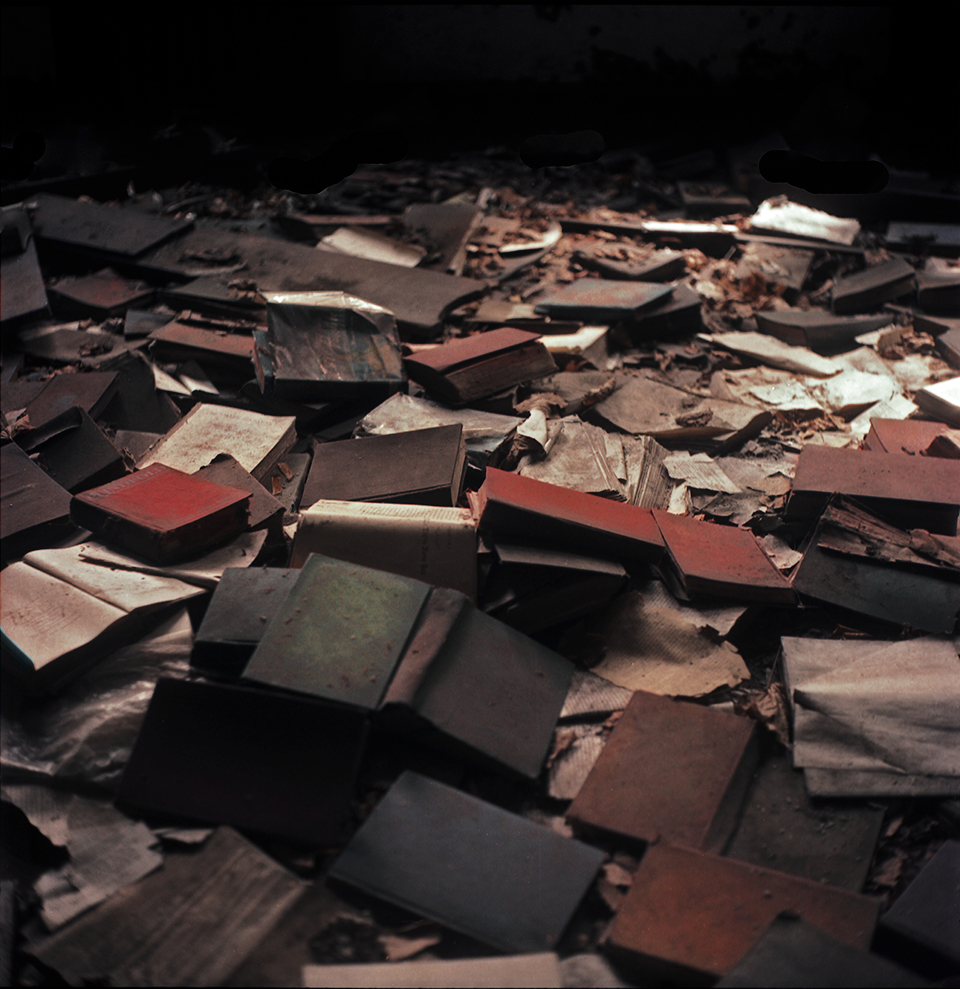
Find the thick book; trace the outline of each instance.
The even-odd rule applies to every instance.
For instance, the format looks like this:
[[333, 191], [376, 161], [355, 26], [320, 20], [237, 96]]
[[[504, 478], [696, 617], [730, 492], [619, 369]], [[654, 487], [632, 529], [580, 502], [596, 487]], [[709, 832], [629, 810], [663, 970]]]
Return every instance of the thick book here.
[[239, 677], [261, 639], [270, 621], [282, 606], [300, 574], [297, 570], [285, 568], [231, 568], [225, 569], [208, 606], [194, 640], [190, 661], [191, 666], [208, 675]]
[[858, 499], [886, 520], [907, 529], [922, 527], [933, 533], [953, 536], [957, 534], [957, 522], [960, 515], [960, 462], [947, 459], [915, 456], [900, 453], [834, 448], [816, 445], [807, 445], [802, 447], [785, 513], [787, 519], [811, 518], [819, 515], [832, 494], [840, 494]]
[[844, 314], [861, 312], [877, 308], [883, 303], [913, 292], [916, 284], [916, 273], [913, 267], [900, 257], [846, 277], [837, 279], [832, 290], [832, 307], [834, 312]]
[[651, 510], [560, 487], [489, 467], [484, 483], [478, 492], [469, 492], [468, 496], [481, 532], [486, 531], [496, 538], [511, 537], [611, 559], [657, 563], [663, 554], [664, 542]]
[[301, 568], [312, 552], [352, 563], [423, 581], [434, 586], [458, 590], [475, 600], [477, 592], [477, 530], [469, 509], [446, 507], [321, 500], [302, 512], [293, 545], [291, 567]]
[[73, 498], [70, 509], [71, 518], [77, 525], [88, 529], [106, 542], [156, 563], [165, 564], [198, 555], [209, 549], [228, 541], [247, 527], [250, 493], [213, 483], [160, 464], [154, 464], [128, 476], [82, 493]]
[[466, 469], [465, 448], [462, 425], [458, 424], [327, 443], [314, 443], [312, 462], [300, 503], [304, 509], [321, 500], [380, 502], [454, 507], [459, 499]]
[[796, 603], [796, 596], [789, 582], [778, 570], [760, 546], [752, 532], [738, 527], [711, 523], [654, 509], [654, 517], [663, 536], [667, 551], [663, 572], [672, 589], [683, 598], [706, 596], [733, 598], [746, 602], [790, 605]]
[[754, 723], [750, 719], [638, 690], [629, 702], [594, 767], [566, 815], [579, 832], [589, 835], [606, 834], [641, 842], [667, 841], [693, 848], [719, 852], [734, 831], [740, 807], [749, 786], [759, 756]]
[[684, 985], [710, 984], [729, 973], [783, 910], [794, 910], [819, 929], [849, 945], [866, 951], [870, 945], [880, 907], [879, 900], [816, 882], [688, 848], [661, 843], [648, 848], [634, 877], [632, 886], [609, 931], [608, 953], [625, 967], [643, 972], [647, 978], [665, 979]]
[[538, 314], [554, 317], [580, 319], [588, 322], [605, 323], [634, 320], [640, 314], [671, 295], [674, 286], [640, 281], [618, 281], [590, 278], [581, 278], [550, 294], [534, 307]]
[[294, 588], [271, 620], [243, 674], [244, 679], [310, 695], [369, 712], [379, 711], [378, 721], [391, 730], [416, 736], [427, 744], [514, 776], [536, 778], [541, 768], [574, 671], [571, 664], [547, 648], [478, 611], [463, 594], [447, 589], [435, 589], [419, 581], [315, 555], [309, 557]]
[[394, 314], [388, 310], [343, 292], [314, 292], [284, 293], [266, 292], [268, 329], [254, 331], [254, 360], [257, 378], [264, 395], [309, 402], [353, 397], [383, 399], [405, 387], [406, 380]]
[[75, 279], [63, 279], [49, 289], [49, 296], [55, 312], [66, 318], [85, 318], [90, 317], [103, 320], [122, 314], [130, 307], [136, 304], [148, 305], [155, 291], [153, 287], [143, 282], [129, 281], [108, 268], [91, 275]]
[[137, 464], [142, 468], [158, 462], [188, 473], [209, 464], [214, 457], [222, 453], [230, 454], [261, 483], [272, 475], [277, 464], [296, 442], [295, 416], [271, 416], [237, 408], [200, 403], [183, 417]]
[[243, 686], [161, 678], [157, 683], [116, 797], [119, 806], [213, 824], [224, 824], [315, 845], [334, 844], [343, 840], [348, 826], [355, 779], [367, 734], [367, 717], [361, 712], [328, 704], [313, 698]]
[[384, 797], [331, 868], [330, 877], [433, 920], [506, 953], [538, 952], [555, 948], [600, 867], [605, 853], [467, 794], [407, 770]]
[[410, 378], [440, 397], [454, 404], [462, 404], [503, 391], [523, 382], [555, 373], [558, 367], [537, 334], [507, 327], [455, 340], [437, 347], [421, 350], [404, 360]]
[[229, 333], [187, 325], [174, 321], [148, 334], [148, 338], [153, 342], [153, 352], [165, 361], [174, 362], [196, 359], [211, 373], [233, 377], [250, 378], [253, 372], [254, 340], [250, 333]]
[[870, 421], [870, 428], [863, 442], [863, 449], [874, 452], [906, 453], [916, 455], [927, 449], [936, 437], [950, 428], [944, 423], [910, 419], [906, 420], [874, 418]]
[[[38, 428], [51, 419], [75, 406], [82, 407], [93, 419], [98, 420], [108, 407], [119, 389], [120, 376], [116, 371], [75, 374], [59, 374], [40, 386], [42, 390], [25, 404], [32, 428]], [[9, 408], [5, 400], [2, 407]]]
[[283, 533], [284, 505], [268, 491], [266, 487], [248, 472], [230, 454], [220, 454], [207, 465], [194, 472], [194, 476], [206, 481], [248, 492], [250, 496], [247, 528], [252, 531], [266, 530], [270, 544], [283, 542]]
[[955, 428], [960, 428], [960, 376], [925, 386], [915, 393], [914, 400], [923, 412], [950, 425]]
[[853, 344], [857, 336], [888, 326], [893, 319], [888, 315], [845, 316], [833, 314], [821, 309], [793, 309], [780, 311], [772, 310], [755, 312], [755, 317], [759, 331], [769, 334], [789, 345], [807, 347], [819, 353], [835, 352]]

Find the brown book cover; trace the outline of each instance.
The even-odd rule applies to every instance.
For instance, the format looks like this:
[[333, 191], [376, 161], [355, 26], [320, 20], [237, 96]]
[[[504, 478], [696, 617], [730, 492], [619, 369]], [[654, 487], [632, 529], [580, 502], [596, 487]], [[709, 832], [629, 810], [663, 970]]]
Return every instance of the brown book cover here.
[[638, 690], [633, 696], [567, 815], [575, 828], [587, 834], [612, 834], [637, 841], [653, 842], [659, 839], [705, 850], [720, 851], [735, 829], [737, 816], [757, 763], [756, 724], [749, 719]]
[[679, 980], [682, 985], [710, 984], [730, 971], [750, 949], [781, 911], [790, 910], [847, 944], [866, 950], [870, 945], [881, 901], [809, 880], [687, 848], [658, 844], [648, 849], [633, 879], [632, 887], [610, 929], [609, 950], [625, 965], [642, 968], [649, 976]]
[[47, 546], [67, 536], [74, 528], [70, 520], [70, 493], [40, 468], [13, 442], [0, 448], [0, 548], [4, 563], [29, 550]]
[[312, 463], [300, 503], [303, 509], [321, 500], [352, 501], [431, 505], [451, 507], [456, 506], [462, 487], [466, 465], [462, 425], [457, 424], [326, 443], [314, 443]]
[[855, 313], [871, 309], [900, 296], [913, 292], [916, 284], [916, 273], [913, 267], [901, 258], [895, 259], [866, 269], [848, 277], [837, 279], [832, 291], [832, 306], [835, 313]]
[[229, 540], [247, 527], [249, 492], [205, 481], [161, 464], [154, 464], [124, 478], [85, 492], [73, 498], [70, 508], [71, 517], [77, 525], [87, 528], [106, 542], [160, 564], [164, 564], [193, 556]]
[[529, 542], [550, 543], [554, 549], [580, 550], [591, 555], [615, 559], [632, 559], [644, 562], [656, 562], [662, 557], [664, 542], [651, 510], [576, 491], [489, 467], [484, 483], [478, 492], [469, 492], [468, 497], [481, 531], [485, 530], [497, 537], [514, 536]]
[[940, 434], [948, 431], [949, 427], [944, 423], [919, 420], [903, 420], [876, 418], [870, 420], [870, 429], [863, 442], [863, 449], [875, 452], [905, 453], [915, 455], [927, 449], [932, 441]]
[[839, 449], [816, 445], [807, 445], [802, 448], [785, 514], [786, 519], [811, 518], [819, 514], [832, 494], [841, 494], [862, 500], [866, 506], [889, 522], [907, 529], [922, 527], [933, 533], [955, 536], [960, 512], [960, 462], [947, 459], [915, 456], [904, 453], [883, 453], [864, 450]]
[[425, 349], [404, 360], [409, 377], [450, 402], [461, 404], [502, 391], [522, 382], [554, 373], [559, 369], [537, 334], [506, 327], [453, 341], [435, 348]]
[[634, 319], [640, 313], [669, 297], [673, 291], [674, 286], [640, 281], [617, 281], [602, 279], [582, 278], [560, 288], [535, 306], [536, 313], [553, 317], [572, 318], [605, 323]]
[[671, 578], [688, 597], [706, 596], [731, 597], [738, 600], [769, 604], [795, 604], [796, 597], [789, 581], [783, 577], [758, 544], [752, 532], [738, 527], [717, 524], [654, 509], [654, 516], [666, 544], [668, 565], [665, 569], [665, 577]]

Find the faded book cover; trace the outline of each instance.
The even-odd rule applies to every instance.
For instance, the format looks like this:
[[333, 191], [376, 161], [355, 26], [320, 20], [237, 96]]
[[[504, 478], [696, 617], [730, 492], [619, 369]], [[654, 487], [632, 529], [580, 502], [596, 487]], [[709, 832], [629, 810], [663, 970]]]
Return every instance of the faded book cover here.
[[331, 500], [320, 500], [304, 512], [294, 540], [291, 567], [302, 567], [310, 554], [314, 553], [416, 579], [432, 585], [457, 590], [475, 601], [477, 592], [477, 535], [471, 512], [466, 509], [413, 505], [392, 505]]

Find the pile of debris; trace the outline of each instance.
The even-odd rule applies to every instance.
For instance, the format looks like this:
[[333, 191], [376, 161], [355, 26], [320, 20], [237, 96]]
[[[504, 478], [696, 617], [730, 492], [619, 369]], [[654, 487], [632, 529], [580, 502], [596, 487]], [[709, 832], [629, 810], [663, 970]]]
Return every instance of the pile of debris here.
[[554, 173], [533, 189], [492, 159], [471, 168], [412, 162], [362, 170], [317, 198], [182, 188], [106, 204], [42, 193], [3, 210], [2, 331], [3, 960], [5, 984], [242, 985], [928, 985], [960, 972], [956, 923], [960, 820], [960, 276], [953, 229], [933, 224], [922, 255], [901, 223], [881, 234], [780, 197], [757, 204], [726, 188], [642, 181], [653, 202], [630, 214], [611, 208], [623, 183], [574, 197]]

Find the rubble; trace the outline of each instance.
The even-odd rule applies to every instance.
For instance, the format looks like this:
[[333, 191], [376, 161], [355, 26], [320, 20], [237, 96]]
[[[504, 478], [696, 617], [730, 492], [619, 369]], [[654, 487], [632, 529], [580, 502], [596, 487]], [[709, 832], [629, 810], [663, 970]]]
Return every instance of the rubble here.
[[[4, 945], [13, 983], [264, 984], [666, 985], [685, 980], [735, 985], [871, 967], [883, 984], [921, 985], [959, 972], [939, 876], [956, 865], [960, 586], [956, 228], [828, 212], [707, 177], [675, 183], [644, 160], [625, 179], [545, 166], [534, 181], [514, 162], [480, 154], [445, 163], [410, 158], [361, 168], [321, 194], [186, 185], [107, 203], [39, 190], [3, 213], [2, 562]], [[673, 164], [696, 171], [703, 154]]]

